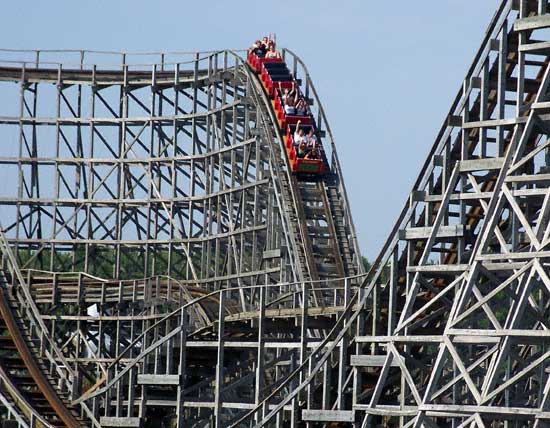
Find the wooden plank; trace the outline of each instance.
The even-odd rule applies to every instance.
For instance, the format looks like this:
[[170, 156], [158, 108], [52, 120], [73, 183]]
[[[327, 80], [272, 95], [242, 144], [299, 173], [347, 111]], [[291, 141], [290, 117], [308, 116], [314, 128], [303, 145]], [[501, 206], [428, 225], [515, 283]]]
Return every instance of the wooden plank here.
[[[550, 102], [546, 101], [541, 101], [543, 102], [536, 102], [531, 104], [531, 109], [538, 110], [540, 111], [536, 112], [540, 114], [543, 113], [539, 110], [546, 110], [550, 109]], [[547, 129], [545, 126], [544, 130], [546, 131]], [[543, 122], [542, 122], [543, 124], [545, 123]], [[550, 50], [549, 53], [550, 55]]]
[[104, 427], [120, 427], [137, 428], [141, 428], [141, 418], [135, 417], [100, 417], [100, 424]]
[[[387, 355], [351, 355], [351, 365], [361, 367], [382, 367], [384, 364]], [[393, 367], [398, 367], [398, 364], [394, 356], [392, 360], [391, 365]]]
[[302, 420], [306, 422], [354, 422], [355, 418], [355, 411], [331, 410], [313, 410], [302, 410]]
[[[269, 309], [265, 311], [265, 316], [269, 318], [286, 318], [294, 316], [301, 316], [303, 309], [301, 308], [282, 308], [278, 309]], [[346, 307], [342, 306], [328, 306], [326, 307], [307, 307], [307, 314], [310, 316], [314, 316], [333, 315], [343, 311]], [[259, 311], [251, 311], [247, 312], [240, 312], [233, 315], [230, 315], [225, 318], [226, 321], [233, 321], [256, 318], [259, 316]]]
[[544, 14], [546, 15], [540, 15], [519, 19], [514, 22], [513, 28], [515, 32], [545, 28], [550, 27], [550, 15]]
[[509, 336], [523, 338], [536, 338], [537, 341], [546, 342], [550, 339], [550, 330], [539, 330], [517, 329], [462, 329], [448, 328], [448, 334], [453, 335], [467, 335], [471, 338], [475, 336], [481, 338], [484, 340], [492, 336], [495, 337], [504, 337]]
[[479, 171], [484, 170], [494, 170], [502, 168], [504, 158], [486, 158], [484, 159], [478, 159], [466, 160], [460, 161], [460, 171], [463, 172]]
[[533, 54], [538, 54], [545, 55], [550, 54], [550, 42], [534, 42], [536, 43], [531, 43], [523, 45], [521, 45], [519, 49], [521, 53], [522, 52]]
[[448, 404], [438, 405], [422, 404], [417, 409], [421, 411], [455, 412], [482, 413], [492, 415], [497, 415], [501, 418], [520, 416], [534, 416], [540, 418], [546, 418], [550, 417], [550, 412], [542, 412], [537, 408], [505, 407], [501, 406], [497, 407], [493, 406], [463, 405], [458, 405]]
[[[413, 228], [409, 228], [399, 231], [399, 239], [408, 240], [425, 239], [429, 238], [432, 231], [432, 227], [415, 227]], [[454, 225], [450, 226], [442, 226], [437, 230], [436, 238], [442, 238], [461, 237], [465, 235], [465, 231], [469, 229], [464, 225]]]
[[[355, 339], [357, 343], [386, 343], [390, 342], [397, 343], [442, 343], [444, 336], [440, 335], [416, 335], [414, 336], [357, 336]], [[455, 343], [480, 343], [484, 344], [499, 343], [500, 340], [498, 335], [470, 335], [464, 330], [450, 330], [454, 336], [453, 341]], [[494, 332], [496, 330], [491, 330], [490, 333]]]
[[279, 249], [276, 249], [272, 250], [267, 250], [263, 252], [263, 259], [279, 258], [281, 255], [281, 250]]
[[176, 374], [169, 375], [167, 374], [138, 374], [137, 380], [138, 384], [143, 385], [180, 385], [180, 376]]
[[386, 405], [378, 405], [372, 408], [370, 404], [356, 404], [353, 406], [354, 410], [360, 410], [372, 415], [381, 415], [404, 416], [416, 416], [418, 413], [418, 406], [408, 406]]
[[468, 264], [449, 265], [443, 264], [445, 265], [433, 265], [411, 266], [407, 267], [407, 272], [412, 273], [416, 272], [433, 273], [459, 273], [465, 271], [469, 268]]
[[535, 174], [533, 175], [526, 175], [514, 176], [510, 176], [505, 179], [506, 182], [510, 183], [514, 182], [519, 183], [533, 183], [546, 181], [550, 181], [550, 174]]
[[[455, 194], [451, 196], [450, 201], [466, 201], [484, 199], [490, 199], [492, 196], [492, 192], [482, 192], [480, 193], [467, 193]], [[440, 202], [442, 199], [442, 195], [432, 195], [426, 194], [423, 200], [425, 202]]]
[[498, 119], [492, 119], [481, 121], [465, 122], [462, 126], [463, 129], [486, 128], [495, 128], [498, 126], [513, 126], [519, 123], [525, 123], [527, 118], [518, 117], [520, 118]]
[[528, 260], [536, 258], [550, 258], [550, 251], [532, 251], [534, 252], [524, 253], [518, 252], [498, 254], [485, 254], [477, 256], [476, 260], [488, 261], [497, 260]]

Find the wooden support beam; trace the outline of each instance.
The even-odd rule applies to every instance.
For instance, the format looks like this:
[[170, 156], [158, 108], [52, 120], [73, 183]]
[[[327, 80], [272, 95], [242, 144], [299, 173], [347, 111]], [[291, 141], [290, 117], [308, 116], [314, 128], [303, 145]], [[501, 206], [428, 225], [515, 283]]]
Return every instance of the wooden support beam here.
[[100, 418], [100, 423], [102, 427], [111, 428], [141, 428], [141, 418], [133, 417], [107, 417], [105, 416]]
[[[383, 367], [386, 357], [385, 355], [352, 355], [350, 364], [355, 367]], [[394, 358], [391, 363], [391, 367], [397, 367], [399, 366], [394, 356]]]
[[[432, 232], [432, 227], [413, 227], [403, 230], [399, 230], [399, 238], [405, 240], [411, 240], [428, 239]], [[436, 239], [461, 237], [465, 236], [470, 227], [463, 225], [453, 225], [451, 226], [440, 226], [437, 231], [435, 237]]]
[[355, 411], [331, 410], [315, 410], [309, 409], [302, 411], [302, 420], [306, 422], [354, 422], [355, 418]]
[[515, 21], [513, 27], [514, 31], [518, 32], [523, 31], [533, 30], [550, 27], [550, 15], [538, 15], [519, 19]]

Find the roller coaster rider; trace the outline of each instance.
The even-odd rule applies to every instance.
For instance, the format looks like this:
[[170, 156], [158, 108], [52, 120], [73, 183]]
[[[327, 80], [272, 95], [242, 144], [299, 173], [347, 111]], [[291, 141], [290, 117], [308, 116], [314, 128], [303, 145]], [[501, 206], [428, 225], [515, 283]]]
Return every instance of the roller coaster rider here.
[[323, 136], [321, 130], [317, 130], [315, 121], [309, 106], [309, 100], [302, 95], [299, 86], [302, 80], [297, 80], [286, 64], [280, 52], [276, 51], [275, 37], [270, 35], [261, 40], [257, 40], [248, 51], [247, 62], [250, 68], [256, 73], [268, 99], [272, 104], [274, 116], [281, 132], [281, 136], [285, 151], [288, 157], [290, 169], [302, 180], [309, 180], [317, 176], [323, 176], [329, 168], [323, 146], [319, 139]]
[[270, 41], [268, 46], [268, 50], [265, 55], [265, 58], [272, 59], [276, 59], [274, 58], [280, 59], [281, 57], [280, 53], [275, 49], [275, 43], [274, 41]]
[[252, 46], [249, 50], [249, 52], [254, 54], [255, 55], [260, 58], [264, 58], [267, 51], [266, 47], [263, 44], [260, 40], [257, 40]]

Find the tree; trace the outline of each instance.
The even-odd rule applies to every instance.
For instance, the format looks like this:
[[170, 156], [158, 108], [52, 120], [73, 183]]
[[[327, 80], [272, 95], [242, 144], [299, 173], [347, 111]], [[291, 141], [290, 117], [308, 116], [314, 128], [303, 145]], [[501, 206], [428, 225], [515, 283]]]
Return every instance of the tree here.
[[363, 265], [365, 272], [368, 272], [371, 267], [371, 264], [366, 257], [363, 256], [362, 259]]

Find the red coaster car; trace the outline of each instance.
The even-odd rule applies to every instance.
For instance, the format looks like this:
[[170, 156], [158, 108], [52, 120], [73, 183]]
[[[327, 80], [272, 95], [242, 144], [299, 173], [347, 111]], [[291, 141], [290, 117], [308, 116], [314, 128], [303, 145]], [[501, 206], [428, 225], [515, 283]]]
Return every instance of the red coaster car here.
[[254, 54], [255, 53], [250, 52], [247, 57], [247, 61], [248, 63], [253, 69], [256, 73], [260, 73], [261, 71], [261, 67], [263, 63], [281, 63], [284, 61], [280, 58], [264, 58], [266, 57], [261, 58]]
[[[291, 171], [302, 176], [324, 175], [326, 168], [323, 158], [315, 159], [298, 158], [294, 143], [293, 134], [299, 120], [301, 127], [306, 131], [315, 126], [313, 119], [310, 114], [302, 115], [286, 115], [281, 97], [280, 89], [290, 89], [298, 84], [289, 70], [284, 61], [280, 58], [261, 58], [250, 52], [247, 57], [247, 61], [251, 68], [257, 73], [269, 97], [272, 98], [272, 103], [276, 118], [280, 129], [286, 131], [283, 140], [290, 165]], [[319, 141], [320, 151], [322, 154], [322, 145]]]

